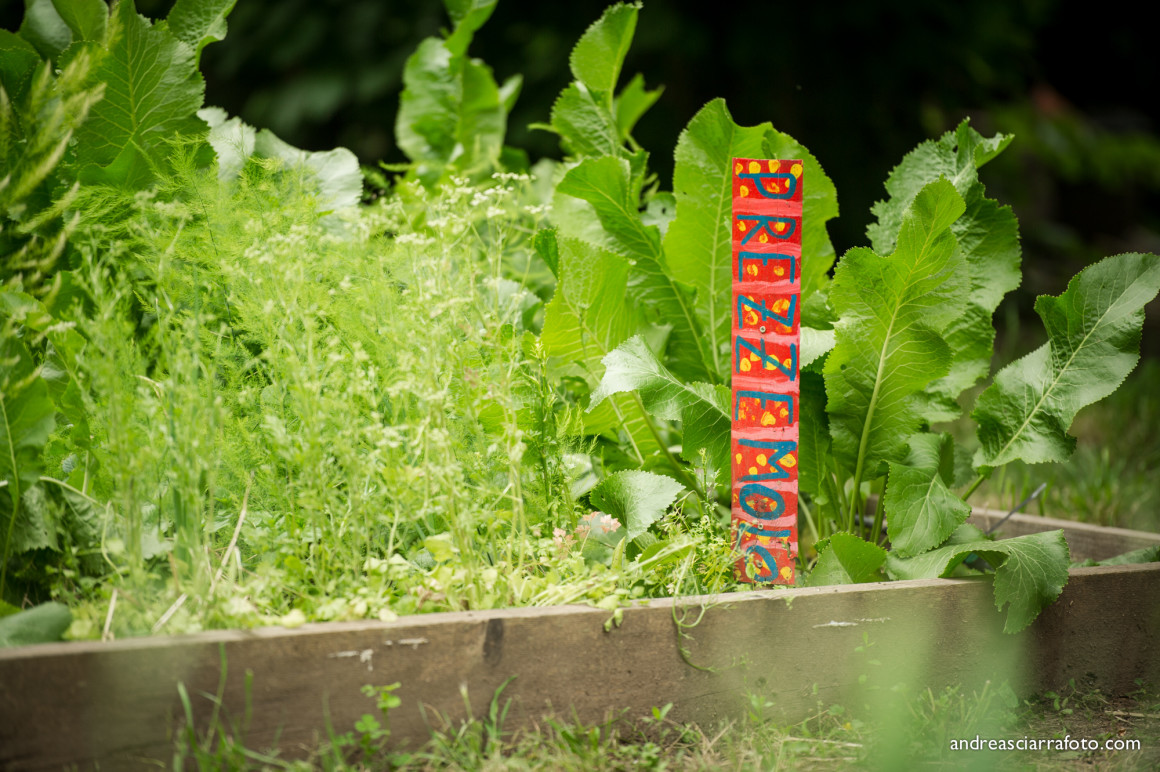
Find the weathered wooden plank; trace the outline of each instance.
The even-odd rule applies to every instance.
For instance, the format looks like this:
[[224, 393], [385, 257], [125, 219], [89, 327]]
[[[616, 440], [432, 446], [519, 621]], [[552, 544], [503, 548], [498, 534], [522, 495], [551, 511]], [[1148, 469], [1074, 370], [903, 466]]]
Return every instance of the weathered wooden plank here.
[[[1015, 514], [1003, 523], [996, 532], [997, 537], [1008, 538], [1057, 529], [1063, 529], [1071, 552], [1072, 561], [1079, 562], [1089, 559], [1104, 560], [1128, 552], [1160, 544], [1160, 534], [1103, 526], [1024, 514]], [[972, 511], [969, 521], [986, 531], [1005, 516], [1006, 512], [977, 508]]]
[[[362, 685], [401, 682], [402, 707], [391, 713], [392, 738], [402, 745], [417, 745], [429, 735], [419, 708], [422, 703], [458, 720], [465, 712], [460, 689], [465, 689], [478, 716], [507, 677], [515, 677], [503, 694], [513, 699], [508, 729], [553, 713], [595, 723], [611, 715], [644, 716], [651, 707], [673, 702], [672, 719], [708, 724], [743, 711], [747, 690], [768, 695], [781, 719], [799, 720], [817, 707], [860, 698], [852, 689], [861, 675], [932, 685], [1006, 679], [1022, 691], [1060, 686], [1074, 676], [1113, 692], [1133, 689], [1135, 677], [1160, 681], [1160, 562], [1148, 565], [1075, 569], [1061, 599], [1021, 636], [1004, 636], [989, 582], [974, 580], [928, 580], [853, 586], [767, 590], [710, 598], [655, 601], [625, 610], [621, 627], [605, 633], [608, 612], [582, 606], [434, 614], [381, 622], [337, 623], [100, 643], [48, 644], [0, 651], [0, 769], [52, 769], [102, 758], [101, 769], [141, 766], [145, 759], [170, 759], [173, 733], [182, 715], [175, 684], [182, 680], [192, 697], [198, 723], [207, 719], [220, 679], [226, 719], [237, 720], [246, 713], [245, 672], [253, 673], [247, 746], [261, 749], [278, 739], [284, 754], [324, 738], [326, 711], [336, 732], [348, 731], [361, 714], [374, 712], [373, 702], [361, 694]], [[699, 625], [685, 630], [690, 661], [717, 671], [695, 670], [681, 659], [673, 616], [695, 618], [703, 612]], [[856, 652], [868, 640], [873, 645], [869, 655]]]

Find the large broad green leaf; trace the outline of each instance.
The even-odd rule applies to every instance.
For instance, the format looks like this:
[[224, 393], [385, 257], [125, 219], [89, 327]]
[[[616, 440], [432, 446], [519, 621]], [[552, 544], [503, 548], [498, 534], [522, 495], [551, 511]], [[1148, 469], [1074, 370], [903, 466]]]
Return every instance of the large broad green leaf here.
[[352, 152], [342, 147], [327, 151], [309, 152], [293, 147], [268, 130], [256, 130], [236, 117], [228, 118], [224, 110], [214, 107], [201, 109], [196, 114], [210, 126], [208, 141], [218, 157], [219, 178], [223, 180], [236, 179], [249, 157], [277, 159], [283, 162], [284, 169], [303, 174], [316, 192], [319, 208], [325, 212], [357, 205], [362, 189], [362, 177], [357, 158]]
[[813, 496], [816, 501], [828, 501], [829, 486], [828, 481], [832, 466], [832, 454], [828, 418], [825, 412], [826, 396], [824, 383], [821, 375], [813, 372], [802, 372], [800, 378], [799, 413], [798, 417], [799, 437], [798, 468], [800, 490]]
[[496, 7], [496, 0], [444, 0], [444, 4], [453, 23], [454, 32], [447, 38], [447, 43], [451, 51], [458, 55], [464, 55], [476, 31], [489, 19]]
[[822, 551], [814, 568], [805, 584], [809, 586], [818, 586], [872, 582], [881, 580], [881, 569], [887, 558], [886, 550], [847, 532], [837, 532], [830, 537], [828, 546]]
[[[623, 255], [623, 249], [605, 228], [592, 204], [582, 199], [566, 194], [556, 188], [552, 190], [551, 207], [551, 221], [563, 237], [580, 240], [597, 247]], [[567, 162], [558, 169], [556, 183], [577, 164]]]
[[72, 42], [72, 31], [56, 9], [53, 0], [25, 0], [25, 13], [19, 31], [20, 36], [32, 44], [44, 59], [54, 59]]
[[661, 419], [682, 421], [683, 438], [682, 455], [689, 461], [698, 460], [702, 448], [718, 470], [727, 469], [731, 426], [729, 410], [730, 390], [726, 387], [700, 383], [684, 383], [663, 366], [641, 336], [634, 336], [604, 357], [605, 372], [598, 388], [592, 395], [591, 407], [599, 405], [605, 398], [618, 393], [637, 392], [649, 413]]
[[54, 410], [47, 386], [37, 372], [30, 353], [22, 341], [14, 337], [7, 337], [0, 345], [0, 457], [0, 481], [7, 484], [2, 490], [14, 499], [25, 489], [38, 480], [43, 467], [40, 455], [55, 425]]
[[1114, 557], [1099, 561], [1090, 558], [1081, 562], [1073, 563], [1071, 567], [1086, 567], [1120, 565], [1133, 565], [1160, 561], [1160, 543], [1121, 554]]
[[[540, 250], [557, 254], [557, 289], [546, 310], [541, 342], [549, 356], [568, 365], [575, 366], [593, 389], [600, 381], [604, 372], [603, 358], [623, 342], [643, 329], [644, 319], [638, 306], [628, 299], [629, 266], [624, 259], [610, 252], [575, 239], [556, 239], [551, 231], [544, 231], [538, 238]], [[638, 398], [625, 394], [614, 397], [600, 425], [612, 425], [622, 430], [639, 461], [662, 452]]]
[[729, 370], [729, 331], [732, 320], [732, 286], [734, 271], [731, 240], [732, 157], [802, 158], [804, 167], [802, 290], [803, 299], [824, 286], [835, 255], [824, 223], [838, 214], [835, 188], [811, 154], [792, 138], [773, 129], [768, 123], [743, 128], [734, 122], [723, 100], [709, 102], [691, 121], [679, 137], [675, 153], [674, 190], [677, 201], [677, 216], [665, 237], [665, 251], [670, 271], [696, 290], [696, 308], [702, 328], [712, 335], [715, 342], [710, 351], [713, 370], [719, 379], [727, 381]]
[[[1016, 633], [1028, 626], [1043, 608], [1058, 597], [1068, 578], [1069, 550], [1062, 531], [1056, 530], [998, 541], [950, 539], [954, 543], [914, 557], [904, 559], [892, 554], [887, 557], [886, 571], [894, 579], [922, 579], [946, 576], [971, 553], [977, 553], [998, 567], [995, 573], [994, 590], [996, 605], [1000, 610], [1009, 604], [1004, 630], [1009, 633]], [[960, 530], [971, 531], [969, 526], [960, 526]]]
[[871, 210], [877, 220], [866, 227], [873, 249], [881, 253], [895, 248], [906, 210], [924, 187], [940, 177], [946, 177], [965, 199], [972, 189], [981, 189], [976, 170], [1003, 151], [1012, 140], [1013, 136], [1000, 134], [988, 139], [981, 136], [964, 120], [954, 132], [948, 132], [939, 139], [926, 141], [909, 153], [891, 173], [885, 185], [890, 198], [874, 204]]
[[919, 432], [908, 439], [909, 451], [904, 462], [906, 466], [919, 469], [930, 469], [936, 471], [948, 487], [956, 487], [966, 484], [975, 476], [968, 452], [954, 442], [954, 438], [948, 433]]
[[551, 129], [559, 135], [566, 151], [577, 157], [594, 157], [623, 154], [623, 146], [637, 120], [659, 96], [659, 90], [649, 92], [644, 89], [643, 80], [637, 75], [615, 100], [614, 93], [627, 51], [631, 44], [640, 4], [618, 4], [608, 8], [599, 20], [591, 25], [575, 46], [570, 57], [570, 64], [575, 80], [564, 89], [554, 103], [551, 113]]
[[966, 262], [971, 281], [965, 312], [948, 324], [943, 334], [954, 356], [948, 374], [931, 384], [926, 390], [924, 416], [930, 422], [955, 420], [963, 412], [957, 401], [959, 395], [988, 374], [994, 343], [993, 313], [1004, 296], [1019, 285], [1020, 252], [1017, 222], [1011, 210], [986, 197], [976, 170], [1000, 152], [1010, 143], [1012, 137], [1001, 134], [986, 140], [964, 121], [955, 131], [925, 143], [907, 155], [893, 171], [885, 186], [892, 198], [877, 203], [872, 210], [879, 220], [867, 228], [874, 249], [882, 255], [894, 248], [904, 211], [922, 187], [942, 176], [951, 181], [965, 202], [965, 212], [951, 227]]
[[[429, 183], [439, 179], [448, 163], [466, 171], [476, 171], [497, 163], [503, 145], [507, 113], [504, 99], [514, 99], [513, 93], [501, 93], [490, 68], [478, 60], [467, 58], [465, 53], [473, 29], [464, 21], [447, 40], [432, 38], [425, 39], [406, 62], [403, 75], [404, 86], [396, 121], [396, 135], [399, 146], [415, 164], [420, 178]], [[482, 5], [465, 18], [481, 23], [486, 17]]]
[[217, 155], [219, 180], [233, 180], [239, 176], [246, 162], [254, 153], [257, 132], [255, 128], [245, 123], [238, 117], [229, 118], [223, 109], [216, 107], [206, 107], [196, 113], [211, 128], [207, 140]]
[[613, 111], [615, 115], [618, 132], [621, 139], [627, 139], [640, 118], [657, 100], [663, 92], [663, 87], [659, 87], [650, 91], [645, 88], [643, 76], [637, 73], [630, 81], [616, 98]]
[[[167, 18], [168, 26], [176, 37], [194, 48], [196, 62], [205, 46], [224, 39], [227, 31], [226, 19], [237, 0], [177, 0]], [[66, 0], [69, 4], [75, 0]]]
[[43, 469], [43, 450], [55, 426], [54, 409], [47, 384], [39, 375], [27, 347], [6, 329], [0, 343], [0, 484], [0, 537], [3, 547], [0, 575], [0, 594], [2, 594], [10, 555], [14, 545], [26, 541], [18, 529], [27, 526], [26, 519], [20, 515], [24, 492], [38, 481]]
[[593, 207], [604, 229], [616, 245], [619, 252], [629, 258], [642, 257], [658, 260], [661, 252], [659, 228], [644, 225], [639, 212], [641, 187], [640, 179], [634, 179], [628, 160], [609, 156], [585, 159], [569, 170], [557, 185], [557, 191], [586, 201]]
[[265, 128], [257, 133], [254, 144], [254, 153], [259, 157], [280, 159], [288, 168], [298, 170], [306, 175], [316, 190], [319, 208], [324, 212], [357, 205], [362, 190], [362, 176], [356, 156], [347, 148], [337, 148], [327, 151], [307, 152], [289, 145]]
[[574, 47], [569, 60], [570, 67], [574, 77], [592, 91], [610, 95], [617, 84], [624, 59], [633, 40], [640, 4], [617, 4], [608, 8], [599, 19], [588, 28]]
[[522, 90], [523, 84], [523, 76], [517, 73], [506, 78], [502, 84], [498, 87], [498, 95], [505, 114], [510, 114], [515, 105]]
[[551, 113], [551, 128], [559, 135], [566, 150], [574, 156], [593, 156], [616, 155], [621, 148], [620, 131], [616, 118], [608, 108], [598, 103], [592, 92], [580, 82], [573, 82], [563, 90], [553, 105]]
[[[585, 159], [569, 170], [557, 185], [557, 199], [570, 196], [587, 202], [599, 223], [599, 229], [589, 219], [585, 224], [582, 212], [576, 212], [576, 218], [561, 221], [561, 226], [572, 230], [582, 237], [611, 247], [633, 263], [633, 294], [651, 323], [671, 326], [668, 362], [676, 374], [688, 380], [709, 380], [710, 340], [703, 335], [689, 293], [674, 280], [664, 264], [659, 227], [644, 224], [639, 208], [641, 177], [633, 172], [632, 164], [627, 159], [606, 156]], [[577, 224], [584, 229], [577, 233]]]
[[[23, 492], [18, 518], [15, 524], [12, 541], [8, 546], [8, 553], [14, 555], [34, 550], [44, 550], [61, 551], [57, 532], [62, 530], [61, 524], [63, 512], [63, 507], [58, 500], [48, 495], [42, 484], [34, 484]], [[0, 516], [0, 524], [4, 520]]]
[[970, 507], [947, 488], [954, 482], [954, 445], [950, 435], [918, 434], [910, 439], [910, 452], [906, 464], [891, 462], [884, 505], [890, 541], [894, 552], [900, 556], [914, 555], [942, 544], [970, 515]]
[[559, 258], [558, 231], [553, 228], [545, 228], [536, 232], [532, 240], [532, 247], [535, 252], [545, 263], [554, 277], [559, 277]]
[[962, 311], [967, 271], [949, 227], [963, 211], [963, 201], [949, 182], [942, 180], [926, 185], [906, 211], [896, 251], [884, 258], [867, 249], [849, 250], [838, 265], [828, 299], [840, 318], [835, 327], [836, 343], [826, 360], [824, 371], [834, 453], [839, 463], [861, 480], [866, 470], [876, 476], [879, 463], [901, 460], [906, 452], [906, 440], [923, 423], [916, 397], [930, 381], [947, 373], [952, 354], [939, 332]]
[[590, 498], [592, 505], [617, 518], [627, 530], [627, 539], [631, 541], [646, 532], [651, 524], [661, 518], [667, 509], [685, 489], [682, 485], [669, 477], [639, 470], [624, 470], [608, 476], [591, 491]]
[[0, 618], [0, 647], [7, 647], [59, 641], [72, 622], [71, 614], [68, 608], [60, 603], [50, 602]]
[[53, 5], [63, 22], [70, 28], [73, 41], [86, 40], [99, 41], [103, 38], [107, 24], [109, 12], [108, 5], [102, 0], [52, 0]]
[[803, 303], [808, 302], [814, 293], [825, 290], [829, 282], [829, 274], [836, 257], [834, 248], [829, 238], [826, 223], [839, 215], [839, 211], [836, 188], [818, 161], [807, 148], [789, 135], [772, 128], [766, 131], [762, 145], [764, 154], [771, 159], [801, 159], [803, 164], [803, 217], [801, 275]]
[[[89, 443], [88, 416], [78, 384], [78, 356], [86, 344], [85, 339], [70, 325], [60, 323], [40, 301], [27, 294], [13, 291], [2, 291], [0, 295], [0, 319], [7, 317], [14, 318], [23, 328], [45, 335], [50, 345], [39, 372], [40, 378], [47, 385], [49, 395], [57, 411], [72, 427], [72, 438], [78, 446], [87, 447]], [[65, 274], [59, 274], [64, 285]], [[58, 301], [63, 292], [57, 292]]]
[[702, 326], [714, 343], [708, 353], [713, 372], [720, 381], [728, 380], [731, 364], [729, 346], [732, 318], [732, 285], [734, 272], [731, 241], [732, 227], [732, 157], [759, 157], [762, 140], [769, 124], [743, 128], [734, 122], [723, 100], [717, 99], [703, 107], [681, 133], [676, 148], [673, 186], [677, 204], [677, 214], [665, 237], [665, 254], [671, 271], [696, 290], [696, 310]]
[[398, 145], [413, 162], [428, 161], [446, 161], [450, 159], [456, 143], [458, 102], [462, 99], [462, 84], [458, 65], [462, 61], [453, 55], [442, 40], [435, 38], [426, 38], [406, 61], [403, 74], [404, 89], [401, 95], [396, 124], [396, 134]]
[[105, 83], [104, 97], [93, 106], [88, 119], [77, 131], [77, 159], [83, 179], [122, 185], [141, 185], [152, 179], [154, 168], [164, 164], [169, 152], [168, 141], [176, 134], [196, 135], [205, 129], [194, 113], [203, 105], [204, 83], [198, 69], [194, 48], [176, 37], [165, 24], [153, 25], [137, 13], [131, 0], [118, 4], [110, 19], [116, 26], [109, 49], [96, 68], [95, 78]]
[[1138, 362], [1144, 306], [1160, 292], [1160, 256], [1130, 253], [1107, 258], [1077, 273], [1060, 297], [1040, 296], [1034, 305], [1048, 332], [1048, 343], [998, 372], [991, 386], [980, 395], [972, 415], [977, 423], [980, 446], [974, 460], [977, 466], [995, 467], [1017, 459], [1032, 463], [1067, 460], [1075, 447], [1075, 439], [1066, 434], [1078, 410], [1114, 392]]
[[836, 336], [833, 330], [819, 330], [804, 326], [800, 326], [800, 343], [799, 366], [802, 371], [831, 351], [836, 343]]
[[[6, 92], [10, 102], [20, 101], [27, 91], [33, 73], [42, 61], [40, 54], [27, 40], [6, 30], [0, 30], [0, 84]], [[8, 140], [0, 140], [0, 147], [8, 147]]]
[[498, 159], [503, 146], [506, 129], [507, 111], [491, 68], [478, 59], [467, 59], [463, 65], [463, 98], [459, 108], [457, 132], [458, 145], [463, 149], [463, 158], [456, 164], [464, 169], [473, 169], [481, 165], [494, 164]]
[[558, 259], [558, 282], [555, 294], [547, 309], [541, 340], [549, 355], [582, 365], [598, 382], [603, 373], [602, 358], [639, 331], [643, 323], [639, 310], [628, 301], [627, 290], [629, 265], [622, 257], [577, 240], [564, 238], [554, 239], [547, 230], [540, 238], [542, 242], [551, 240]]
[[444, 0], [445, 7], [456, 28], [467, 26], [473, 31], [478, 30], [494, 11], [496, 4], [496, 0]]

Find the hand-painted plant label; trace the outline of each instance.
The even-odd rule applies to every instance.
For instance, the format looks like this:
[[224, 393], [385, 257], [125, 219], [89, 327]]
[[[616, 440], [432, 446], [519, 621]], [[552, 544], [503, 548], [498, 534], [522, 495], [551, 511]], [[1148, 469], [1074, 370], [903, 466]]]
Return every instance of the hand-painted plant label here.
[[732, 245], [734, 258], [732, 353], [732, 518], [734, 543], [740, 556], [736, 568], [739, 581], [793, 584], [797, 550], [798, 360], [800, 343], [802, 190], [802, 164], [800, 160], [733, 159]]

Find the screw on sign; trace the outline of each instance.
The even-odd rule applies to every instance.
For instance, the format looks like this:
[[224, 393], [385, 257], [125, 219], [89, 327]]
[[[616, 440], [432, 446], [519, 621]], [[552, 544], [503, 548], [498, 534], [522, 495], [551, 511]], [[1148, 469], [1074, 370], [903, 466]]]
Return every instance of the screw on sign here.
[[798, 370], [802, 210], [802, 161], [794, 160], [733, 159], [732, 245], [735, 274], [733, 283], [734, 317], [732, 332], [732, 528], [734, 544], [740, 556], [736, 568], [738, 579], [747, 582], [793, 584], [797, 543]]

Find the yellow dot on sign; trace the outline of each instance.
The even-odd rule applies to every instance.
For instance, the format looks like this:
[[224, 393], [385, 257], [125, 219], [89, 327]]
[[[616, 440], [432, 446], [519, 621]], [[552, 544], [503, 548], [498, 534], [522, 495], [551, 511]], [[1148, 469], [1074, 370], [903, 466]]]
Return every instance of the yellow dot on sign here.
[[775, 180], [768, 182], [768, 186], [771, 192], [776, 193], [780, 192], [779, 183]]
[[750, 475], [754, 475], [758, 474], [758, 470], [757, 467], [750, 467], [748, 471], [749, 476]]
[[774, 271], [775, 275], [780, 276], [778, 277], [783, 276], [785, 272], [783, 267], [777, 266], [774, 269]]
[[735, 165], [734, 169], [735, 173], [739, 174], [743, 171], [743, 167], [742, 163], [738, 162]]
[[759, 162], [755, 161], [751, 161], [749, 165], [749, 173], [759, 173], [761, 170]]
[[784, 222], [778, 222], [774, 224], [774, 228], [779, 234], [785, 230], [786, 226]]
[[748, 372], [751, 368], [751, 364], [749, 359], [742, 359], [739, 364], [739, 369], [744, 372]]
[[771, 412], [767, 411], [763, 415], [761, 421], [761, 426], [770, 426], [776, 424], [776, 418]]
[[782, 417], [786, 417], [788, 416], [788, 412], [787, 408], [783, 407], [782, 407], [780, 411], [780, 413]]
[[767, 456], [764, 454], [759, 454], [755, 460], [759, 466], [763, 466], [767, 465]]
[[758, 266], [754, 265], [749, 265], [746, 270], [747, 273], [752, 276], [757, 276], [759, 272]]
[[766, 362], [764, 368], [767, 370], [773, 370], [775, 366], [774, 361], [768, 361], [770, 362]]
[[792, 359], [788, 357], [783, 361], [783, 365], [787, 368], [791, 366], [792, 360]]
[[779, 462], [783, 467], [790, 468], [796, 466], [796, 458], [791, 454], [783, 457]]
[[776, 302], [774, 307], [776, 311], [780, 312], [788, 309], [789, 301], [785, 299], [781, 299]]
[[768, 238], [767, 234], [763, 233], [762, 232], [759, 236], [759, 242], [762, 243], [766, 243], [768, 242]]
[[801, 164], [792, 164], [790, 171], [795, 177], [799, 177], [802, 173], [803, 169]]
[[739, 453], [735, 455], [736, 462], [739, 464], [741, 463], [743, 458], [741, 453]]
[[781, 163], [777, 160], [771, 160], [768, 162], [769, 170], [772, 174], [777, 171]]
[[740, 188], [740, 195], [743, 197], [747, 197], [749, 194], [748, 186], [742, 185]]
[[743, 222], [739, 222], [739, 223], [738, 227], [741, 232], [746, 232], [747, 228], [746, 224]]
[[754, 362], [760, 361], [761, 357], [757, 354], [751, 352], [749, 355], [749, 359]]
[[792, 570], [789, 566], [781, 567], [780, 576], [784, 579], [789, 581], [792, 577]]

